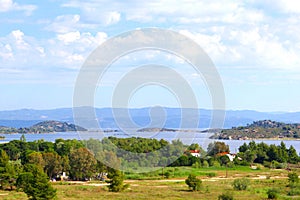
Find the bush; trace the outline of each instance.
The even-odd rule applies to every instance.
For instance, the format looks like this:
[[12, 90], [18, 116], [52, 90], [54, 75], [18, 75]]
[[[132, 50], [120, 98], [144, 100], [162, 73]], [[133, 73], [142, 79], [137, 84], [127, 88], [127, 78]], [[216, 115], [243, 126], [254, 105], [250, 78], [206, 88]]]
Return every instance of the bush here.
[[289, 186], [292, 187], [296, 185], [298, 182], [299, 184], [299, 178], [297, 173], [293, 172], [291, 173], [289, 173], [288, 176]]
[[220, 167], [221, 166], [219, 162], [217, 161], [213, 161], [212, 164], [213, 167]]
[[203, 169], [204, 168], [208, 168], [209, 166], [209, 164], [205, 159], [202, 164]]
[[196, 162], [192, 164], [192, 167], [195, 168], [200, 168], [201, 166], [199, 162]]
[[166, 179], [169, 179], [171, 175], [171, 173], [172, 172], [168, 171], [167, 172], [166, 171], [164, 175]]
[[112, 169], [110, 173], [108, 174], [108, 178], [112, 179], [107, 181], [110, 185], [108, 186], [109, 190], [109, 191], [114, 192], [120, 192], [126, 189], [130, 185], [126, 184], [124, 186], [123, 180], [124, 182], [124, 175], [121, 171]]
[[271, 168], [271, 163], [267, 161], [264, 161], [263, 164], [264, 167]]
[[207, 177], [211, 177], [209, 178], [214, 177], [216, 176], [216, 173], [214, 172], [210, 172], [206, 173]]
[[218, 196], [218, 200], [234, 200], [233, 195], [230, 193], [224, 193]]
[[186, 180], [185, 181], [185, 182], [189, 187], [192, 191], [199, 191], [201, 187], [202, 182], [198, 177], [197, 179], [196, 175], [190, 174]]
[[250, 180], [246, 178], [238, 178], [240, 179], [235, 179], [232, 185], [235, 190], [246, 190], [250, 183]]
[[293, 196], [300, 195], [300, 188], [292, 188], [288, 193], [289, 196]]
[[279, 191], [277, 189], [273, 188], [271, 189], [270, 189], [267, 191], [268, 199], [277, 199], [279, 194]]

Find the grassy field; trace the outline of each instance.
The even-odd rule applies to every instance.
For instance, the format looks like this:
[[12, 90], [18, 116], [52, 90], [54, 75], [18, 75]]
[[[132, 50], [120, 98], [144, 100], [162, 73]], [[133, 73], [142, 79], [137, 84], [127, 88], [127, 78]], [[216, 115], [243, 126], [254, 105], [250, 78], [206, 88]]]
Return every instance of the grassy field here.
[[[53, 183], [54, 187], [57, 188], [58, 199], [74, 200], [77, 199], [85, 200], [94, 199], [145, 199], [217, 199], [219, 195], [226, 192], [230, 192], [235, 199], [252, 199], [267, 199], [267, 190], [270, 188], [277, 188], [280, 192], [279, 199], [300, 199], [300, 196], [288, 196], [289, 189], [286, 170], [249, 170], [248, 168], [244, 168], [228, 170], [228, 178], [225, 178], [226, 173], [226, 169], [202, 169], [188, 168], [181, 167], [175, 173], [175, 177], [171, 177], [170, 179], [152, 180], [126, 180], [130, 185], [129, 189], [120, 193], [113, 193], [108, 191], [106, 186], [99, 186], [96, 182], [86, 183], [79, 183], [59, 182]], [[202, 189], [198, 192], [190, 192], [184, 181], [186, 174], [193, 172], [197, 173], [202, 180]], [[248, 177], [251, 181], [250, 187], [245, 191], [235, 191], [231, 185], [234, 179], [239, 177]], [[26, 195], [21, 192], [11, 191], [0, 191], [0, 199], [8, 200], [11, 199], [27, 199]], [[204, 173], [215, 173], [216, 177], [207, 177]], [[165, 169], [166, 171], [171, 169]]]

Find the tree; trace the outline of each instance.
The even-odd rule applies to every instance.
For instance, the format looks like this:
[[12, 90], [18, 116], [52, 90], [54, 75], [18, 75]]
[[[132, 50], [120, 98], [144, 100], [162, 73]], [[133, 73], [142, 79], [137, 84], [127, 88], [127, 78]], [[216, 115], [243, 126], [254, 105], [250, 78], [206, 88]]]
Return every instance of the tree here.
[[297, 154], [297, 153], [294, 147], [292, 146], [290, 146], [288, 150], [288, 162], [291, 163], [295, 164], [298, 163], [299, 159], [300, 160], [298, 155]]
[[278, 148], [278, 155], [279, 153], [278, 157], [279, 156], [277, 160], [279, 160], [277, 161], [283, 163], [287, 162], [288, 158], [288, 154], [286, 146], [284, 142], [282, 141], [281, 140], [280, 146]]
[[208, 146], [207, 151], [209, 156], [215, 156], [216, 154], [225, 152], [229, 152], [229, 146], [227, 145], [223, 142], [213, 142], [215, 143], [210, 143]]
[[201, 187], [202, 182], [201, 179], [197, 178], [196, 175], [192, 174], [190, 174], [186, 180], [185, 181], [185, 182], [192, 191], [199, 191]]
[[230, 163], [230, 160], [228, 156], [224, 155], [225, 156], [220, 156], [219, 159], [220, 164], [223, 166], [227, 166], [228, 163]]
[[21, 138], [20, 136], [20, 141], [25, 142], [26, 142], [26, 138], [24, 134], [22, 134]]
[[23, 189], [23, 190], [27, 195], [29, 199], [34, 200], [48, 200], [52, 199], [56, 197], [56, 189], [53, 188], [49, 182], [47, 175], [44, 173], [40, 167], [33, 164], [28, 164], [32, 166], [25, 167], [29, 170], [24, 173], [20, 174], [17, 180], [17, 188], [19, 189]]
[[186, 149], [189, 150], [200, 150], [201, 147], [200, 147], [198, 143], [193, 143]]
[[58, 173], [62, 171], [62, 158], [56, 153], [48, 152], [50, 153], [44, 153], [42, 154], [44, 161], [45, 165], [44, 166], [44, 170], [47, 174], [49, 178], [53, 178], [53, 176], [58, 174]]
[[119, 170], [111, 169], [109, 173], [108, 174], [108, 178], [112, 179], [107, 181], [110, 185], [108, 186], [109, 190], [109, 191], [114, 192], [120, 192], [126, 189], [130, 185], [126, 184], [124, 186], [123, 180], [124, 182], [124, 174]]
[[41, 167], [42, 168], [44, 168], [45, 164], [45, 161], [44, 161], [42, 153], [38, 152], [33, 152], [29, 154], [28, 153], [27, 160], [28, 158], [28, 163], [37, 165]]
[[68, 140], [58, 139], [56, 140], [55, 141], [54, 148], [55, 152], [56, 152], [61, 156], [66, 156], [68, 155], [74, 150], [84, 147], [83, 143], [77, 140], [73, 139], [74, 140]]
[[7, 154], [4, 150], [0, 149], [0, 188], [3, 189], [4, 189], [5, 186], [8, 185], [9, 179], [10, 181], [10, 176], [6, 169], [7, 169], [7, 166], [9, 162], [9, 158]]
[[5, 187], [9, 187], [11, 191], [13, 188], [13, 186], [15, 186], [17, 178], [19, 174], [22, 170], [22, 166], [20, 160], [17, 161], [10, 161], [6, 163], [4, 170], [1, 170], [0, 175], [0, 184], [2, 189], [5, 189]]
[[71, 152], [69, 157], [70, 169], [70, 174], [73, 179], [78, 180], [88, 178], [90, 178], [95, 171], [95, 166], [96, 168], [97, 161], [94, 157], [94, 155], [86, 148], [78, 148], [80, 149], [76, 149]]
[[277, 145], [271, 144], [269, 149], [267, 153], [270, 162], [274, 160], [277, 161], [278, 161], [279, 154], [278, 149], [276, 146]]

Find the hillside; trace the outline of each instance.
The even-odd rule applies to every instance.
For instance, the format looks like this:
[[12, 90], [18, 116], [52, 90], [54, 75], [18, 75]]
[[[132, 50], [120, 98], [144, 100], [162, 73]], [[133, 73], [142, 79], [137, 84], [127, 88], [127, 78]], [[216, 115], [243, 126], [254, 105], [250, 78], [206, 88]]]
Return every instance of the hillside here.
[[248, 139], [263, 139], [272, 138], [299, 139], [300, 137], [300, 125], [299, 123], [289, 124], [267, 120], [262, 120], [254, 122], [252, 124], [245, 126], [234, 127], [230, 129], [224, 129], [220, 132], [215, 134], [210, 138], [217, 139], [231, 139], [235, 140]]
[[52, 121], [54, 120], [50, 121], [46, 121], [40, 122], [34, 125], [29, 127], [15, 128], [10, 127], [0, 126], [0, 133], [6, 134], [15, 133], [40, 133], [63, 132], [82, 131], [87, 131], [85, 128], [71, 124], [66, 122]]

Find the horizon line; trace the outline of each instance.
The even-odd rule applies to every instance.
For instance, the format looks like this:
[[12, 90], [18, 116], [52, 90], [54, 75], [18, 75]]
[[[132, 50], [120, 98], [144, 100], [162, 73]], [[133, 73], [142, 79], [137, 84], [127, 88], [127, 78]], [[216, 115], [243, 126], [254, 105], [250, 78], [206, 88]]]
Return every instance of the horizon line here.
[[[203, 108], [192, 108], [186, 107], [188, 108], [177, 107], [159, 106], [154, 106], [136, 107], [128, 107], [130, 108], [125, 107], [121, 107], [115, 108], [106, 106], [104, 107], [97, 107], [85, 106], [81, 106], [79, 107], [65, 107], [47, 108], [22, 108], [10, 109], [0, 110], [0, 112], [8, 112], [25, 110], [44, 111], [53, 110], [68, 109], [81, 108], [88, 107], [96, 109], [133, 109], [131, 110], [138, 109], [147, 109], [151, 108], [158, 107], [169, 109], [189, 109], [208, 110], [220, 110], [222, 109]], [[300, 111], [263, 111], [248, 109], [225, 109], [224, 111], [228, 112], [229, 111], [236, 112], [243, 111], [247, 111], [263, 113], [275, 114], [294, 113], [300, 112]]]

